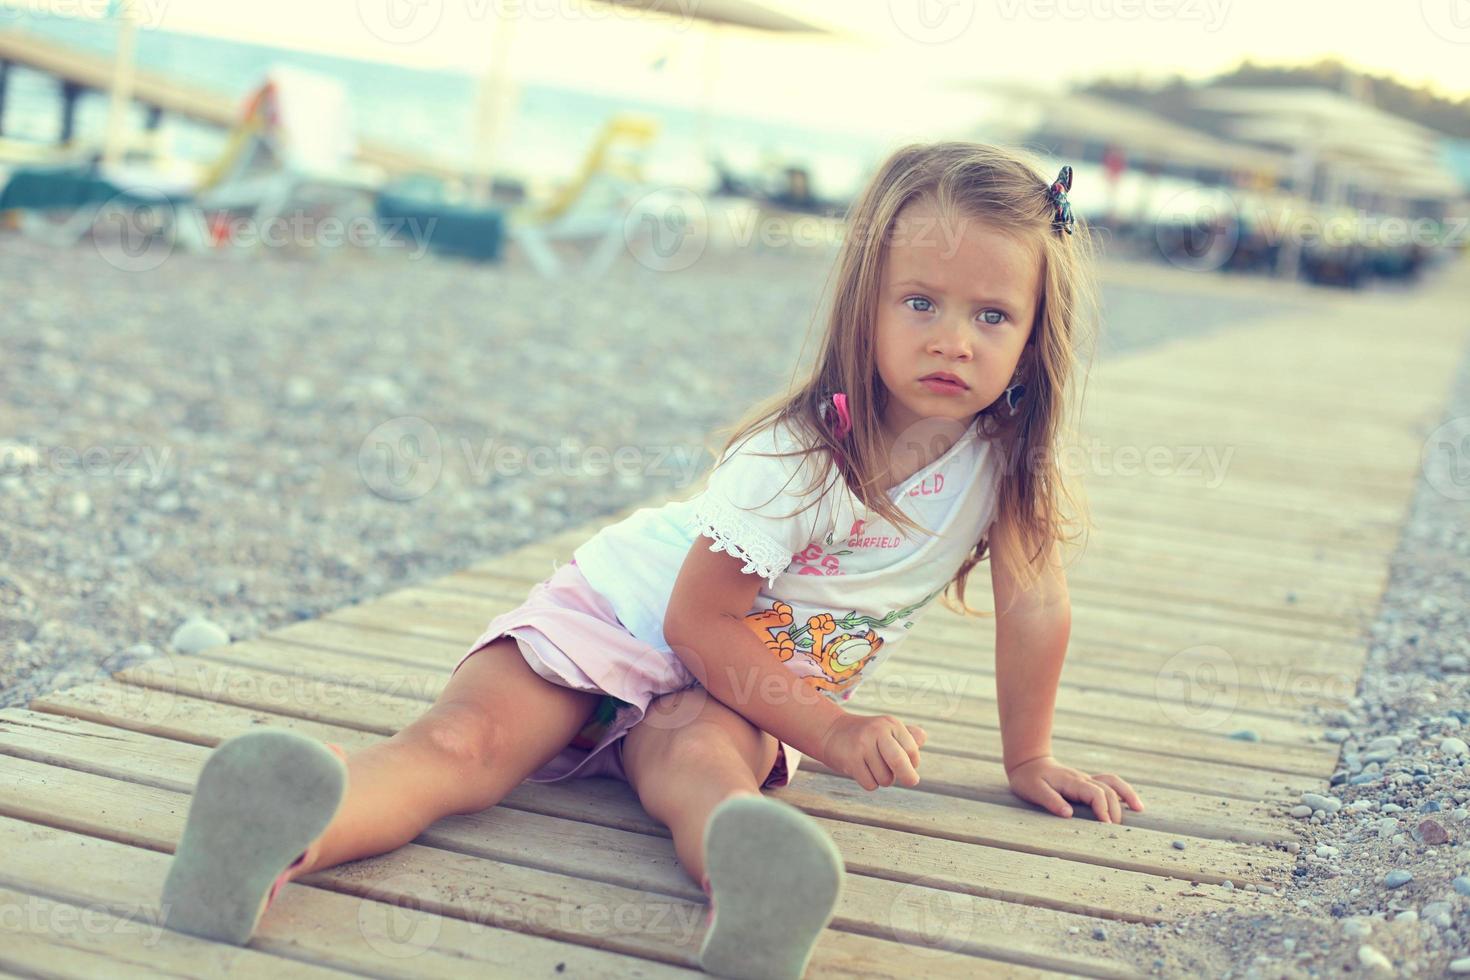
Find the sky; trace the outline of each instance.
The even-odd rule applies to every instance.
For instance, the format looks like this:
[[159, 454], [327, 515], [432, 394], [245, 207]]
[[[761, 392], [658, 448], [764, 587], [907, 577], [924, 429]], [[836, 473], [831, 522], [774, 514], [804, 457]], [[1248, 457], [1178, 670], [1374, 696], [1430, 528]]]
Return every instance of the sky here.
[[[796, 117], [818, 111], [849, 114], [848, 123], [876, 112], [911, 114], [927, 123], [954, 110], [955, 101], [937, 92], [933, 85], [975, 80], [1051, 87], [1105, 73], [1200, 78], [1229, 69], [1245, 56], [1261, 62], [1306, 63], [1328, 55], [1457, 97], [1470, 93], [1470, 0], [762, 0], [766, 6], [843, 32], [843, 38], [779, 35], [727, 28], [715, 33], [686, 15], [700, 11], [702, 0], [663, 0], [676, 17], [652, 16], [587, 0], [179, 0], [132, 0], [142, 26], [219, 36], [409, 65], [482, 72], [490, 60], [496, 24], [511, 24], [510, 71], [516, 78], [697, 105], [708, 87], [710, 105], [766, 108]], [[5, 8], [95, 16], [109, 0], [0, 0], [0, 29]]]

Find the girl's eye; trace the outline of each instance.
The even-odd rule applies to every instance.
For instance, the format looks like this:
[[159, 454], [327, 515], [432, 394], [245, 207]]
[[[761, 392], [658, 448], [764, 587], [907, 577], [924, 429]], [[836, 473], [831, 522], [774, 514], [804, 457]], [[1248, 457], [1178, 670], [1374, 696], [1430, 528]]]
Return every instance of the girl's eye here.
[[[995, 309], [982, 310], [981, 316], [985, 318], [983, 322], [989, 325], [999, 325], [1007, 316], [1003, 311]], [[932, 303], [927, 298], [920, 296], [913, 296], [903, 300], [907, 304], [917, 301], [932, 307]], [[929, 309], [916, 309], [911, 306], [909, 308], [915, 312], [929, 312]], [[990, 319], [993, 315], [997, 319]]]

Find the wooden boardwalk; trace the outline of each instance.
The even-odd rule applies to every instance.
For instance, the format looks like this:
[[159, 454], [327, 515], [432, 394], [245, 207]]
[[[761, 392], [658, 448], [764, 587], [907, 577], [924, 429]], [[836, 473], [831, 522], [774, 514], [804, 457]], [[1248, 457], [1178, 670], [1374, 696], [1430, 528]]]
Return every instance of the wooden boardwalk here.
[[[839, 843], [850, 873], [840, 908], [814, 959], [810, 976], [1131, 976], [1151, 969], [1090, 933], [1107, 920], [1169, 924], [1206, 911], [1290, 909], [1294, 822], [1283, 812], [1304, 791], [1325, 789], [1339, 755], [1311, 714], [1353, 695], [1364, 656], [1363, 626], [1372, 618], [1416, 479], [1425, 434], [1434, 427], [1467, 336], [1464, 263], [1446, 281], [1406, 294], [1326, 295], [1319, 308], [1101, 363], [1092, 375], [1086, 436], [1097, 440], [1087, 483], [1098, 530], [1071, 575], [1075, 625], [1055, 718], [1054, 750], [1065, 764], [1122, 773], [1141, 791], [1148, 809], [1117, 826], [1051, 816], [1009, 795], [1000, 762], [990, 620], [962, 620], [936, 604], [883, 675], [868, 682], [852, 705], [922, 723], [929, 731], [918, 788], [866, 791], [809, 760], [779, 796], [815, 816]], [[490, 616], [518, 602], [602, 521], [447, 576], [195, 656], [164, 656], [94, 683], [54, 693], [0, 716], [0, 975], [381, 976], [668, 976], [692, 972], [703, 922], [703, 895], [676, 865], [668, 833], [644, 813], [627, 784], [604, 779], [518, 787], [499, 807], [442, 820], [400, 851], [309, 875], [278, 898], [248, 948], [234, 949], [159, 930], [155, 905], [198, 769], [218, 741], [261, 724], [281, 726], [355, 749], [391, 734], [423, 711]], [[971, 604], [988, 609], [989, 583], [982, 567], [972, 579]]]

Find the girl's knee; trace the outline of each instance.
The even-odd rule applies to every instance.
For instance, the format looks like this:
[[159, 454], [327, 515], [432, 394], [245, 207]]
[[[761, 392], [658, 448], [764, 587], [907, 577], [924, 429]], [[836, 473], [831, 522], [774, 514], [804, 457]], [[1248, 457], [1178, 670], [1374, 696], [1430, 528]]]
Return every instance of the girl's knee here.
[[480, 706], [463, 702], [440, 702], [398, 734], [403, 737], [415, 741], [450, 766], [467, 770], [484, 767], [499, 756], [508, 743], [509, 733], [505, 732], [503, 721], [490, 715]]

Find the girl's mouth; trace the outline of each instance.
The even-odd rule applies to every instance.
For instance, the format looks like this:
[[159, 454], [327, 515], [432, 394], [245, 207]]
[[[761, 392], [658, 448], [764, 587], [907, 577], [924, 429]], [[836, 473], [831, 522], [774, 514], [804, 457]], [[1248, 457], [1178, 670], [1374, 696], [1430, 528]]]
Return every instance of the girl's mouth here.
[[925, 378], [920, 381], [934, 393], [953, 395], [963, 394], [967, 390], [963, 385], [950, 381], [937, 378]]

